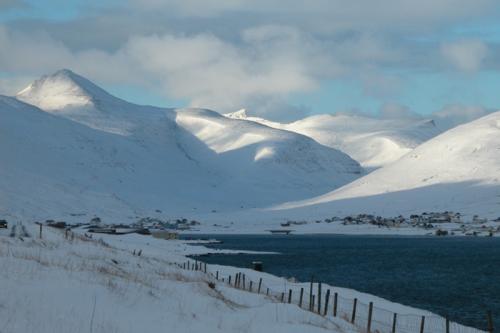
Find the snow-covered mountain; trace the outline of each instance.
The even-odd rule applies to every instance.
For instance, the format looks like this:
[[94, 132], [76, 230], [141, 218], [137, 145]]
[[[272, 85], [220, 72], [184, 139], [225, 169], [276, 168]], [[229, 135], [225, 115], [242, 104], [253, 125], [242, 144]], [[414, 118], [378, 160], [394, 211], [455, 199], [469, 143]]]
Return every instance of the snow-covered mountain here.
[[307, 137], [244, 120], [229, 119], [215, 112], [201, 109], [168, 109], [131, 104], [112, 96], [86, 79], [66, 69], [52, 75], [42, 77], [20, 92], [16, 98], [0, 96], [0, 153], [2, 160], [0, 171], [0, 212], [17, 216], [47, 218], [81, 213], [94, 214], [119, 218], [138, 215], [148, 215], [156, 210], [162, 210], [174, 216], [236, 210], [278, 204], [285, 201], [298, 200], [321, 194], [351, 182], [363, 173], [358, 163], [342, 152], [322, 145]]
[[278, 209], [294, 210], [302, 215], [370, 212], [387, 216], [401, 213], [406, 214], [431, 210], [436, 211], [452, 210], [472, 214], [476, 213], [496, 217], [500, 209], [500, 110], [479, 119], [452, 129], [426, 142], [396, 162], [375, 171], [335, 191], [309, 200], [282, 205]]
[[363, 116], [342, 114], [332, 115], [325, 114], [308, 117], [289, 124], [283, 124], [256, 117], [248, 116], [245, 109], [225, 115], [230, 118], [251, 120], [272, 127], [299, 133], [310, 137], [322, 144], [343, 151], [356, 160], [364, 167], [368, 169], [378, 168], [391, 163], [397, 160], [412, 150], [420, 144], [437, 135], [440, 131], [431, 120], [397, 119], [379, 119]]

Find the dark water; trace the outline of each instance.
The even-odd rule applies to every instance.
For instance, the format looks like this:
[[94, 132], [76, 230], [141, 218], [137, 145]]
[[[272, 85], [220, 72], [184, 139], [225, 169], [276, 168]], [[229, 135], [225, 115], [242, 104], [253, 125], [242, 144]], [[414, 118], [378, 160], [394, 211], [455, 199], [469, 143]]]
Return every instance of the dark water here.
[[204, 262], [243, 267], [250, 267], [252, 261], [259, 260], [264, 262], [264, 270], [275, 275], [286, 277], [294, 277], [301, 281], [309, 281], [312, 274], [317, 279], [332, 285], [350, 288], [376, 295], [392, 301], [432, 311], [443, 316], [447, 315], [454, 321], [482, 329], [486, 329], [486, 310], [492, 310], [496, 323], [500, 324], [500, 238], [430, 237], [345, 236], [331, 235], [293, 236], [263, 235], [249, 235], [235, 236], [221, 235], [214, 237], [225, 242], [214, 247], [225, 249], [232, 249], [281, 252], [279, 255], [214, 255], [200, 258]]

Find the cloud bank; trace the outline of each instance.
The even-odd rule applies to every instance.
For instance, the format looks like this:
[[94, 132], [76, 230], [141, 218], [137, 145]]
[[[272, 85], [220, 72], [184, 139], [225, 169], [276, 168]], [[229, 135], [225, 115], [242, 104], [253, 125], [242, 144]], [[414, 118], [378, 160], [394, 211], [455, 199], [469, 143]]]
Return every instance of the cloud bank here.
[[[309, 113], [309, 108], [290, 104], [290, 96], [312, 92], [330, 80], [355, 80], [361, 83], [365, 95], [387, 102], [400, 90], [403, 82], [396, 72], [401, 71], [430, 71], [453, 70], [472, 73], [481, 69], [493, 49], [479, 39], [441, 41], [440, 34], [463, 21], [469, 21], [487, 15], [496, 2], [488, 0], [449, 0], [397, 1], [393, 0], [348, 2], [337, 0], [319, 0], [314, 2], [266, 0], [169, 0], [130, 0], [126, 2], [85, 2], [78, 7], [78, 15], [65, 19], [23, 17], [4, 21], [0, 26], [0, 69], [8, 76], [0, 78], [0, 93], [10, 93], [22, 80], [67, 67], [102, 84], [125, 84], [139, 86], [167, 97], [189, 101], [191, 106], [205, 107], [227, 112], [246, 107], [255, 114], [274, 119], [293, 119]], [[408, 111], [385, 103], [383, 116], [408, 115]], [[21, 1], [10, 0], [4, 3], [5, 10], [17, 6]]]

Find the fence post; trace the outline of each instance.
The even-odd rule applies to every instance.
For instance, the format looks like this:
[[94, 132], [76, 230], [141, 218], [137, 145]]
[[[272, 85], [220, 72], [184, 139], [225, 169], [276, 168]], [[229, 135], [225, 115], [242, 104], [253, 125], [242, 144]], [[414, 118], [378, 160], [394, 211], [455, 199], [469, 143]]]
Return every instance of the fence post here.
[[321, 288], [322, 284], [320, 281], [318, 284], [318, 299], [317, 304], [318, 314], [321, 314], [321, 300], [322, 292]]
[[489, 333], [493, 333], [494, 329], [493, 322], [492, 312], [491, 311], [487, 311], [488, 325], [488, 331]]
[[283, 291], [281, 294], [281, 300], [282, 304], [284, 301], [284, 297], [285, 293]]
[[258, 291], [259, 295], [261, 291], [262, 279], [261, 277], [259, 280]]
[[425, 316], [422, 316], [421, 321], [420, 329], [420, 333], [424, 333], [425, 321]]
[[269, 288], [267, 288], [266, 293], [267, 296], [269, 296]]
[[356, 312], [357, 304], [357, 298], [355, 298], [353, 302], [353, 307], [352, 312], [351, 323], [353, 323], [354, 325], [355, 321]]
[[228, 280], [228, 284], [231, 285], [231, 275], [229, 275]]
[[204, 272], [206, 275], [207, 271], [207, 265], [208, 264], [204, 263]]
[[392, 329], [391, 333], [396, 333], [397, 316], [397, 313], [394, 313], [393, 318]]
[[328, 311], [328, 307], [330, 295], [330, 289], [328, 289], [326, 293], [325, 300], [324, 314], [322, 315], [326, 316]]
[[242, 287], [243, 291], [244, 290], [246, 286], [245, 279], [245, 274], [243, 274]]
[[313, 298], [313, 284], [314, 276], [311, 276], [310, 289], [309, 306], [309, 311], [312, 311], [313, 309], [313, 303], [314, 305]]
[[39, 223], [39, 238], [42, 239], [42, 225], [43, 224]]
[[448, 317], [446, 317], [445, 327], [446, 331], [446, 333], [450, 333], [450, 322]]
[[288, 303], [290, 304], [291, 303], [292, 295], [292, 289], [289, 290], [288, 299]]
[[252, 292], [253, 281], [250, 281], [249, 286], [249, 291]]
[[216, 280], [219, 280], [219, 271], [216, 271]]
[[304, 288], [302, 287], [300, 291], [299, 304], [300, 309], [302, 306], [303, 298]]
[[334, 294], [334, 299], [333, 312], [333, 316], [335, 317], [337, 316], [337, 312], [338, 298], [338, 294], [336, 291]]
[[311, 310], [309, 311], [314, 311], [315, 297], [315, 295], [312, 296], [312, 301]]
[[371, 302], [369, 303], [368, 318], [367, 329], [367, 333], [371, 333], [371, 326], [373, 310], [373, 302]]

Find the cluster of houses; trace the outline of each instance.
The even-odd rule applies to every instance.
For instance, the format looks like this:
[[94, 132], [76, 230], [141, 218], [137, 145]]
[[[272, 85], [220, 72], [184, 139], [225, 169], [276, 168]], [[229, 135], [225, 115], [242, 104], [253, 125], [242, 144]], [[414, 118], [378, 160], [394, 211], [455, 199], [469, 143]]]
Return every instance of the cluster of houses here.
[[331, 223], [335, 222], [344, 225], [374, 225], [380, 227], [394, 228], [407, 227], [421, 228], [426, 230], [433, 231], [435, 235], [442, 236], [455, 233], [469, 235], [477, 235], [484, 234], [492, 236], [496, 233], [500, 233], [500, 217], [494, 220], [489, 220], [475, 215], [470, 219], [465, 220], [460, 212], [445, 211], [443, 212], [424, 212], [420, 214], [412, 214], [407, 218], [401, 215], [394, 217], [388, 217], [376, 216], [372, 214], [360, 214], [341, 217], [336, 216], [322, 220], [317, 220], [313, 222], [301, 221], [288, 221], [280, 224], [283, 227], [288, 227], [310, 223]]
[[65, 221], [47, 220], [43, 222], [37, 222], [37, 224], [45, 225], [49, 227], [64, 229], [82, 228], [89, 237], [92, 233], [119, 235], [130, 234], [135, 233], [145, 235], [151, 235], [156, 238], [169, 239], [177, 239], [179, 231], [193, 230], [194, 227], [200, 224], [200, 222], [193, 220], [188, 220], [184, 218], [172, 220], [164, 220], [149, 217], [141, 218], [134, 223], [130, 224], [123, 224], [103, 223], [100, 217], [94, 217], [87, 223], [81, 223], [69, 224]]
[[181, 231], [192, 230], [201, 223], [195, 220], [189, 220], [185, 218], [172, 220], [162, 220], [158, 218], [145, 217], [140, 219], [135, 223], [130, 226], [151, 229], [153, 229], [166, 230], [164, 229]]

